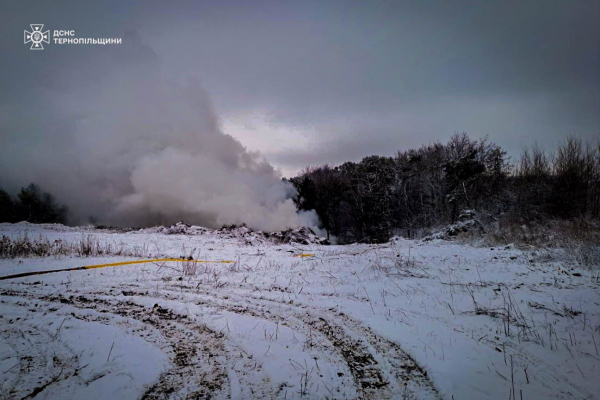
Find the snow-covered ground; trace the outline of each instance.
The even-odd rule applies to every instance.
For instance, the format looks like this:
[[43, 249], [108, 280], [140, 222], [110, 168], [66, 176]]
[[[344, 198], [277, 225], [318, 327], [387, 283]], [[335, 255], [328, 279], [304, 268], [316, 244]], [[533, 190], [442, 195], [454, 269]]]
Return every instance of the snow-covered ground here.
[[[510, 247], [477, 248], [440, 241], [423, 242], [398, 239], [388, 244], [335, 246], [275, 244], [253, 235], [226, 234], [200, 229], [193, 235], [167, 234], [154, 230], [124, 233], [50, 225], [0, 224], [0, 236], [40, 238], [73, 242], [89, 236], [112, 249], [128, 249], [147, 258], [192, 256], [198, 260], [233, 260], [231, 264], [154, 263], [57, 273], [0, 281], [0, 397], [45, 399], [232, 398], [400, 399], [407, 398], [486, 399], [600, 399], [600, 285], [597, 271], [566, 268], [557, 263], [540, 263], [533, 255]], [[0, 275], [129, 260], [133, 257], [83, 257], [69, 256], [0, 260]]]

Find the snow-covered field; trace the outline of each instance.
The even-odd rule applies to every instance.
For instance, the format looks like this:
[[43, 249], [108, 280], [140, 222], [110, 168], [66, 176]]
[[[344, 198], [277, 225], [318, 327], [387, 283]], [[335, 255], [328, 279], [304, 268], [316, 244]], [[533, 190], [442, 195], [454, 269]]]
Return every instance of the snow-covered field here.
[[[366, 399], [410, 398], [481, 399], [600, 399], [600, 286], [598, 272], [547, 262], [512, 247], [477, 248], [440, 241], [423, 242], [398, 239], [388, 244], [336, 246], [274, 244], [252, 234], [236, 235], [198, 229], [195, 235], [167, 234], [152, 230], [124, 233], [48, 225], [21, 224], [0, 224], [0, 236], [59, 239], [66, 243], [80, 241], [83, 235], [113, 249], [128, 249], [147, 258], [193, 256], [196, 260], [233, 260], [231, 264], [203, 263], [153, 263], [49, 274], [0, 281], [0, 397], [11, 399], [265, 398]], [[0, 275], [136, 259], [121, 256], [84, 257], [70, 256], [0, 260]]]

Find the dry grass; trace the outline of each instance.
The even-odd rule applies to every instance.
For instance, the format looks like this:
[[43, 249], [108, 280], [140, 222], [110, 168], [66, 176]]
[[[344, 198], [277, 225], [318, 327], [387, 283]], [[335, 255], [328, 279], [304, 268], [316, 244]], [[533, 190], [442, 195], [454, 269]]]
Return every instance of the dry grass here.
[[59, 257], [69, 255], [76, 255], [82, 257], [115, 256], [140, 257], [144, 257], [149, 254], [147, 246], [135, 246], [131, 248], [125, 246], [110, 243], [102, 242], [95, 235], [82, 235], [79, 240], [71, 241], [65, 241], [61, 239], [57, 239], [53, 241], [41, 236], [37, 239], [30, 239], [27, 234], [15, 237], [11, 237], [3, 235], [0, 239], [0, 259], [24, 258], [39, 257]]
[[54, 255], [64, 255], [69, 253], [69, 249], [65, 245], [61, 239], [50, 242], [47, 238], [42, 238], [33, 241], [29, 239], [27, 235], [12, 238], [3, 235], [0, 239], [0, 258], [34, 257], [44, 257]]
[[465, 236], [461, 238], [470, 241], [477, 241], [489, 246], [493, 246], [513, 244], [517, 247], [528, 250], [536, 250], [541, 258], [545, 261], [556, 261], [569, 263], [595, 269], [600, 268], [600, 223], [582, 219], [570, 221], [557, 220], [541, 223], [522, 225], [511, 223], [500, 224], [500, 227], [481, 236], [475, 235], [469, 237]]

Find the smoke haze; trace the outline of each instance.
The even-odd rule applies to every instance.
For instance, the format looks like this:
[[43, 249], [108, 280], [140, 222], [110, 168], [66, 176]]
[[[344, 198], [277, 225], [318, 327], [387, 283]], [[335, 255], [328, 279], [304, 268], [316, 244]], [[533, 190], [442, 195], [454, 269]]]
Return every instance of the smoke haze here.
[[205, 92], [198, 81], [190, 78], [180, 82], [164, 79], [160, 72], [160, 62], [151, 49], [143, 44], [135, 32], [130, 32], [122, 47], [97, 55], [91, 54], [56, 77], [47, 76], [45, 87], [32, 101], [28, 108], [35, 116], [22, 125], [7, 116], [3, 122], [11, 124], [18, 134], [0, 150], [0, 183], [14, 189], [33, 181], [53, 193], [71, 208], [74, 223], [83, 223], [92, 215], [101, 223], [125, 226], [144, 226], [172, 223], [180, 220], [209, 227], [245, 223], [255, 229], [280, 230], [301, 224], [291, 197], [295, 191], [260, 154], [247, 151], [237, 140], [221, 131], [218, 119]]

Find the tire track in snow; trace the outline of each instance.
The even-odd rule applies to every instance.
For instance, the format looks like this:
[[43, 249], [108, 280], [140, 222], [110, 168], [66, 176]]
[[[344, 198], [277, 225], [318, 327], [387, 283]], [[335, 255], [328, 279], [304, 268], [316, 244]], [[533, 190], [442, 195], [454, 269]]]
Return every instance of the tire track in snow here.
[[[204, 296], [199, 304], [244, 315], [250, 314], [256, 317], [280, 323], [285, 322], [289, 323], [291, 318], [295, 319], [299, 324], [319, 332], [330, 343], [329, 350], [340, 354], [351, 372], [358, 392], [363, 398], [374, 399], [396, 398], [400, 395], [402, 399], [417, 398], [439, 398], [437, 391], [429, 379], [426, 372], [397, 344], [375, 334], [370, 328], [366, 327], [344, 314], [327, 309], [297, 305], [266, 299], [258, 299], [253, 296], [240, 296], [238, 292], [219, 297], [214, 291], [204, 290], [200, 287], [192, 288], [180, 286], [171, 289], [165, 288], [160, 290], [171, 294], [165, 298], [172, 301], [189, 300], [199, 297], [201, 289]], [[392, 375], [385, 372], [393, 371]], [[277, 313], [271, 312], [277, 308]]]
[[[131, 301], [111, 300], [95, 297], [100, 293], [86, 295], [74, 293], [67, 297], [60, 295], [37, 295], [31, 292], [23, 292], [3, 290], [0, 295], [39, 300], [50, 303], [64, 304], [83, 310], [94, 310], [101, 313], [138, 321], [151, 326], [159, 331], [168, 342], [173, 354], [173, 368], [161, 375], [158, 382], [144, 394], [143, 399], [189, 398], [197, 399], [220, 398], [230, 398], [229, 373], [234, 372], [237, 378], [252, 396], [259, 398], [272, 398], [272, 392], [268, 378], [261, 371], [260, 367], [248, 359], [244, 359], [244, 352], [225, 342], [225, 335], [185, 316], [174, 312], [157, 304], [150, 309]], [[97, 321], [110, 325], [110, 317], [103, 321]]]
[[[298, 329], [308, 333], [313, 332], [316, 349], [323, 353], [334, 353], [347, 365], [360, 398], [370, 399], [413, 398], [438, 398], [437, 393], [424, 372], [398, 345], [375, 334], [371, 330], [343, 314], [324, 309], [315, 310], [302, 305], [292, 305], [276, 301], [241, 295], [219, 297], [214, 291], [179, 287], [161, 289], [161, 293], [135, 292], [120, 288], [131, 297], [150, 298], [159, 301], [151, 310], [130, 300], [116, 300], [113, 294], [98, 292], [81, 294], [76, 291], [68, 292], [65, 296], [45, 295], [35, 295], [31, 292], [4, 292], [0, 294], [34, 298], [57, 303], [68, 304], [81, 309], [94, 309], [99, 312], [112, 314], [150, 324], [164, 335], [173, 348], [175, 367], [161, 376], [160, 381], [146, 393], [146, 399], [167, 398], [170, 393], [191, 394], [203, 398], [224, 396], [231, 376], [228, 372], [227, 366], [237, 365], [235, 376], [243, 386], [250, 386], [250, 393], [257, 398], [272, 397], [268, 381], [258, 387], [254, 384], [262, 379], [244, 379], [248, 367], [253, 367], [242, 357], [234, 357], [239, 351], [227, 351], [223, 345], [225, 335], [205, 327], [199, 322], [160, 306], [160, 299], [182, 303], [193, 301], [200, 306], [243, 315], [249, 315], [278, 323], [295, 323]], [[202, 388], [185, 388], [184, 382], [193, 378], [193, 372], [188, 371], [190, 365], [208, 365], [217, 358], [221, 360], [213, 369], [197, 376], [194, 380], [205, 382]], [[219, 342], [220, 346], [211, 346], [208, 359], [202, 357], [206, 352], [199, 352], [185, 344], [191, 342], [200, 343], [210, 341], [206, 334]], [[205, 335], [194, 335], [192, 331], [200, 329]], [[218, 348], [219, 354], [213, 358], [210, 351], [214, 353]], [[222, 361], [233, 357], [237, 360]]]

